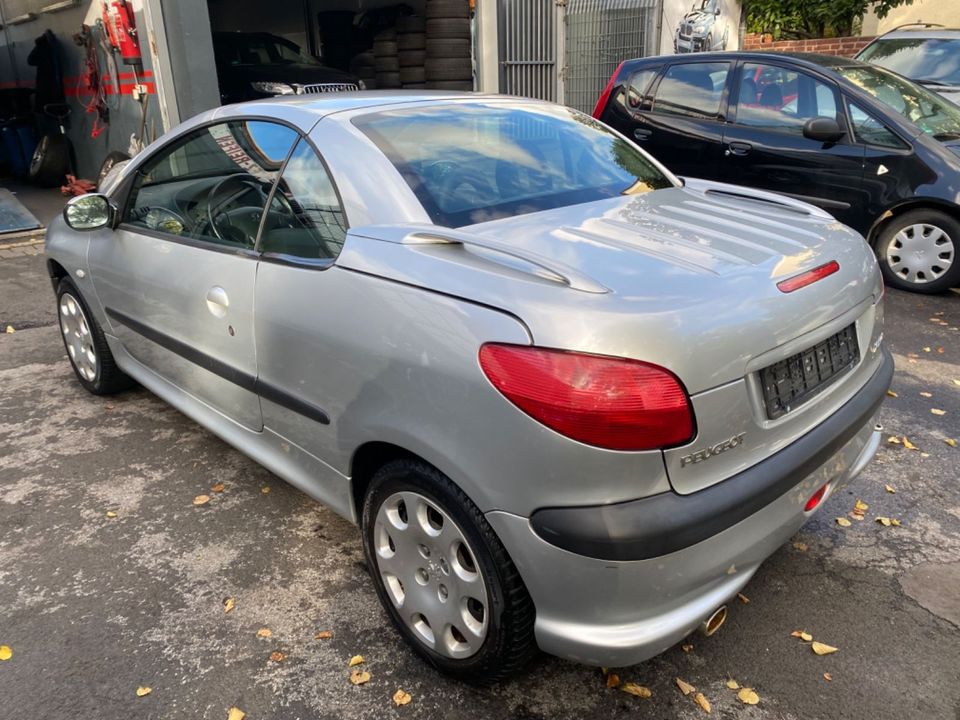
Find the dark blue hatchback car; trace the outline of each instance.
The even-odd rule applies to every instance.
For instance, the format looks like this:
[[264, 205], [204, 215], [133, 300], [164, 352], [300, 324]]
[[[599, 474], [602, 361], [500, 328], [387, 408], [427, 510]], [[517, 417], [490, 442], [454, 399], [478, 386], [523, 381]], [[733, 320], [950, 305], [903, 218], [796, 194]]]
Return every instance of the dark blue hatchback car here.
[[776, 191], [817, 205], [861, 233], [875, 249], [888, 285], [931, 294], [960, 284], [960, 106], [884, 68], [844, 58], [823, 55], [739, 52], [656, 57], [624, 61], [615, 72], [596, 105], [594, 116], [633, 139], [678, 175], [705, 178]]

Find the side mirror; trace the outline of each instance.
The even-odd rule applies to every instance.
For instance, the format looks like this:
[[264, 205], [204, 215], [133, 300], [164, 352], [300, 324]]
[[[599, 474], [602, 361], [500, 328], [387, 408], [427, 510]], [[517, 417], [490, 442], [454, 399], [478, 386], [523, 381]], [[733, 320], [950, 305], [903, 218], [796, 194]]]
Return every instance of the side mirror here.
[[92, 193], [74, 197], [69, 200], [64, 208], [63, 215], [66, 224], [74, 230], [83, 231], [93, 230], [113, 225], [114, 209], [106, 195]]
[[803, 136], [809, 139], [826, 143], [836, 142], [844, 136], [845, 132], [834, 118], [824, 117], [818, 117], [808, 120], [803, 127]]

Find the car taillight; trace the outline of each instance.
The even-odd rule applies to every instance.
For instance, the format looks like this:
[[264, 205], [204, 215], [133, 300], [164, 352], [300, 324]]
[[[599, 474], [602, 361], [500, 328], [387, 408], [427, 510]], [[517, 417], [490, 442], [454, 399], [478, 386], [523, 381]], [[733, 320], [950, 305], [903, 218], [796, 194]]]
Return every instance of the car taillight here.
[[624, 63], [622, 61], [614, 71], [604, 89], [599, 97], [592, 114], [594, 118], [599, 120], [605, 108], [615, 84], [616, 79]]
[[526, 346], [487, 344], [480, 349], [479, 360], [482, 369], [495, 388], [520, 409], [546, 426], [572, 439], [606, 449], [640, 451], [680, 445], [693, 437], [693, 414], [684, 388], [673, 374], [658, 366], [634, 360]]
[[827, 263], [810, 270], [777, 283], [777, 287], [784, 293], [789, 293], [816, 282], [823, 278], [835, 273], [839, 270], [839, 265], [837, 261], [831, 261]]
[[821, 487], [810, 497], [805, 505], [804, 510], [805, 512], [809, 512], [815, 509], [821, 502], [829, 486], [829, 482]]

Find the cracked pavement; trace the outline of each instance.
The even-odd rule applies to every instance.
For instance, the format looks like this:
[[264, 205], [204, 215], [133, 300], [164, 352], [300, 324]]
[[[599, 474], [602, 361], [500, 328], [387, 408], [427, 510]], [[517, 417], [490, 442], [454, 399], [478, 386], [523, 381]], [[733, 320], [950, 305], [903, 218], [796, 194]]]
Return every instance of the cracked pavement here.
[[[420, 663], [389, 625], [367, 576], [356, 528], [241, 455], [141, 388], [110, 398], [91, 397], [75, 382], [57, 333], [53, 296], [39, 256], [0, 259], [0, 329], [11, 324], [18, 332], [0, 335], [0, 643], [12, 647], [13, 659], [0, 663], [1, 714], [14, 720], [159, 718], [224, 720], [231, 705], [245, 710], [248, 719], [377, 718], [699, 718], [705, 713], [674, 686], [676, 676], [698, 687], [721, 718], [960, 718], [960, 452], [943, 441], [960, 434], [960, 294], [930, 297], [888, 291], [886, 337], [898, 363], [893, 390], [881, 414], [887, 435], [906, 436], [919, 449], [884, 442], [875, 462], [843, 492], [836, 493], [795, 538], [771, 557], [744, 591], [750, 603], [733, 602], [726, 625], [713, 637], [691, 636], [689, 653], [677, 646], [650, 662], [616, 671], [622, 679], [651, 687], [653, 698], [642, 699], [605, 687], [600, 670], [540, 656], [523, 675], [491, 689], [475, 689], [447, 680]], [[820, 658], [789, 633], [800, 628], [840, 651]], [[351, 686], [347, 661], [362, 653], [373, 679], [364, 686]], [[745, 707], [724, 684], [729, 677], [759, 692], [760, 705]], [[858, 498], [870, 505], [864, 520], [842, 529], [834, 520], [851, 510]], [[395, 707], [390, 698], [399, 687], [414, 696], [409, 706]], [[900, 519], [902, 527], [883, 527], [873, 520], [878, 514]], [[200, 493], [213, 497], [205, 506], [191, 504]], [[134, 695], [138, 685], [153, 688], [145, 698]], [[332, 630], [332, 639], [314, 640], [319, 630]], [[237, 606], [225, 614], [222, 602], [233, 597]], [[273, 650], [287, 654], [280, 663], [268, 659]], [[261, 627], [271, 628], [270, 639], [256, 636]]]

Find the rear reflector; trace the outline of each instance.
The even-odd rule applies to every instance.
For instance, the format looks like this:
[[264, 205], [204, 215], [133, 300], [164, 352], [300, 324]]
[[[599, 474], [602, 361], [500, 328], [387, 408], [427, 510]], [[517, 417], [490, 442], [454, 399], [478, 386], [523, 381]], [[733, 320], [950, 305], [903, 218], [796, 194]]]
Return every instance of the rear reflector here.
[[837, 261], [830, 261], [830, 262], [800, 274], [777, 283], [778, 289], [785, 293], [789, 293], [807, 286], [835, 273], [839, 270], [839, 265]]
[[693, 435], [693, 414], [684, 388], [674, 375], [661, 367], [634, 360], [516, 345], [486, 344], [479, 352], [480, 367], [494, 386], [518, 408], [546, 426], [574, 440], [607, 449], [636, 451], [663, 448], [686, 443]]
[[624, 63], [622, 61], [614, 71], [598, 99], [592, 114], [595, 119], [600, 119], [608, 101], [615, 83], [617, 77]]
[[804, 512], [809, 512], [815, 509], [821, 502], [828, 488], [829, 483], [827, 483], [814, 493], [807, 502], [804, 508]]

